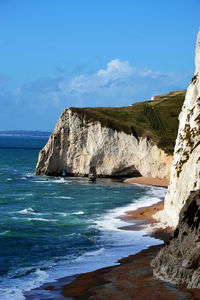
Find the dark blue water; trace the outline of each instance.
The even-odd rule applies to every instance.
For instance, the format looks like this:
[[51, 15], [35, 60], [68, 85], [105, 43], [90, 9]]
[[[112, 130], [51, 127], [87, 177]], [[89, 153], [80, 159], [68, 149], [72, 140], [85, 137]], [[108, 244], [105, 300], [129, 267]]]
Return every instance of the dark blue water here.
[[76, 178], [59, 178], [34, 175], [34, 170], [37, 160], [39, 151], [45, 144], [47, 140], [43, 138], [25, 137], [0, 137], [0, 299], [23, 299], [23, 291], [29, 290], [41, 284], [64, 276], [92, 270], [101, 267], [113, 264], [120, 258], [156, 243], [154, 239], [147, 237], [142, 237], [142, 232], [131, 232], [119, 230], [119, 226], [128, 225], [117, 218], [122, 213], [140, 206], [157, 202], [159, 198], [165, 191], [159, 188], [147, 188], [106, 181], [99, 181], [90, 184], [86, 179]]

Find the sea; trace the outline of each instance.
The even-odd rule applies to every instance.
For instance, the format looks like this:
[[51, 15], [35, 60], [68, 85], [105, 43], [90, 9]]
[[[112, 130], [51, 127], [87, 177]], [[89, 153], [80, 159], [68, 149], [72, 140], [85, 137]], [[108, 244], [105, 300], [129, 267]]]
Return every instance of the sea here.
[[[126, 212], [156, 203], [165, 195], [166, 189], [162, 188], [129, 184], [108, 180], [98, 180], [94, 183], [88, 182], [86, 178], [35, 176], [34, 172], [40, 150], [47, 141], [47, 137], [0, 136], [0, 299], [7, 300], [15, 299], [16, 300], [25, 299], [24, 293], [38, 287], [47, 282], [53, 282], [57, 279], [98, 269], [103, 267], [117, 264], [119, 259], [138, 252], [152, 245], [160, 243], [160, 241], [146, 235], [144, 231], [127, 231], [118, 228], [129, 225], [119, 218]], [[33, 299], [42, 299], [37, 297]]]

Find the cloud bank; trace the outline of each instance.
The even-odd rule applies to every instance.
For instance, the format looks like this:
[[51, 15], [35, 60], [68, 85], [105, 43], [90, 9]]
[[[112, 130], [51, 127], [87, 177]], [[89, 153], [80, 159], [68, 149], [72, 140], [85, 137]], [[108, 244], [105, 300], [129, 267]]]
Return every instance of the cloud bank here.
[[[187, 82], [189, 81], [191, 74], [177, 74], [151, 70], [145, 67], [141, 68], [132, 65], [127, 61], [122, 61], [119, 59], [114, 59], [107, 63], [105, 67], [89, 74], [85, 73], [70, 78], [63, 75], [53, 78], [40, 78], [33, 82], [28, 83], [9, 92], [2, 88], [0, 94], [0, 107], [11, 106], [14, 111], [24, 113], [32, 111], [35, 122], [39, 122], [39, 117], [43, 119], [47, 124], [49, 118], [53, 118], [53, 123], [58, 118], [61, 111], [65, 108], [72, 106], [77, 106], [81, 107], [90, 106], [124, 106], [129, 105], [137, 101], [148, 100], [154, 95], [167, 92], [174, 90], [186, 88]], [[0, 76], [0, 86], [2, 86], [2, 81]]]

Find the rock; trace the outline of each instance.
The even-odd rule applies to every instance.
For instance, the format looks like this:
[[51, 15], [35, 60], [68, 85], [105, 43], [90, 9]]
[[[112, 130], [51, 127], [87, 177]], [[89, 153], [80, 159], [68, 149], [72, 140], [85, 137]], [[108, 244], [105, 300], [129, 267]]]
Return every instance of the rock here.
[[188, 288], [200, 288], [200, 190], [190, 192], [190, 195], [187, 200], [181, 211], [178, 225], [171, 240], [165, 243], [163, 247], [158, 254], [151, 264], [153, 268], [153, 272], [156, 277], [177, 284], [186, 284]]
[[90, 171], [88, 175], [88, 181], [92, 181], [92, 182], [96, 181], [96, 176], [97, 178], [96, 173], [96, 166], [95, 168], [94, 166], [90, 168]]
[[168, 155], [154, 143], [146, 137], [136, 137], [132, 134], [127, 134], [123, 131], [119, 132], [110, 128], [104, 126], [99, 122], [89, 121], [70, 109], [65, 109], [57, 123], [55, 128], [44, 148], [40, 152], [38, 162], [36, 168], [36, 174], [40, 175], [44, 174], [49, 175], [61, 175], [63, 170], [69, 175], [78, 175], [87, 176], [90, 172], [91, 167], [95, 166], [96, 170], [96, 175], [101, 177], [134, 176], [141, 176], [151, 177], [168, 178], [172, 160], [172, 156]]
[[157, 214], [157, 217], [168, 224], [168, 225], [176, 227], [179, 218], [179, 214], [181, 209], [185, 203], [191, 191], [196, 190], [200, 188], [200, 30], [197, 39], [195, 60], [196, 68], [194, 76], [188, 88], [181, 112], [179, 116], [179, 124], [178, 135], [176, 141], [174, 153], [174, 157], [171, 169], [169, 188], [165, 200], [164, 211]]

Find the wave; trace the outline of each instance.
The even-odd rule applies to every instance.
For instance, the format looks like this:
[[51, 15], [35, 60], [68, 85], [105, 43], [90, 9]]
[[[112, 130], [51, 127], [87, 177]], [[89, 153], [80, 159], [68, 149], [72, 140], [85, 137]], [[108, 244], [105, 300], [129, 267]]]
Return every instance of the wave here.
[[[19, 300], [24, 299], [23, 295], [23, 291], [28, 291], [41, 285], [46, 282], [51, 282], [59, 278], [76, 274], [95, 270], [106, 266], [118, 264], [117, 261], [123, 257], [133, 254], [152, 245], [161, 242], [147, 236], [144, 236], [144, 232], [123, 231], [118, 228], [128, 224], [118, 218], [119, 216], [124, 214], [125, 212], [134, 210], [140, 207], [149, 206], [160, 201], [160, 197], [164, 196], [166, 192], [166, 189], [154, 187], [146, 189], [145, 196], [128, 205], [108, 211], [97, 219], [92, 220], [92, 224], [96, 223], [96, 225], [92, 225], [98, 232], [98, 242], [95, 250], [80, 254], [79, 257], [63, 257], [57, 262], [52, 264], [48, 270], [41, 270], [39, 265], [38, 270], [33, 270], [29, 273], [30, 270], [25, 270], [26, 274], [20, 278], [13, 278], [13, 281], [5, 280], [2, 286], [4, 287], [0, 292], [1, 297], [6, 300], [14, 299]], [[78, 216], [84, 215], [84, 211], [75, 211], [73, 212], [52, 212], [52, 214], [65, 217], [68, 215], [73, 215]], [[17, 218], [29, 221], [36, 221], [55, 222], [59, 220], [55, 219], [51, 219], [29, 217], [25, 218]], [[27, 213], [31, 215], [36, 213], [33, 208], [29, 207], [19, 211], [22, 215]]]
[[[31, 268], [25, 268], [23, 269], [25, 270], [21, 269], [21, 276], [18, 277], [14, 276], [10, 281], [6, 278], [0, 278], [1, 287], [0, 288], [0, 293], [1, 299], [8, 300], [14, 299], [17, 300], [23, 300], [25, 299], [24, 295], [23, 295], [25, 291], [29, 291], [41, 285], [44, 281], [48, 279], [49, 276], [47, 272], [39, 268], [35, 269]], [[22, 279], [26, 274], [26, 281], [22, 280]]]
[[56, 199], [74, 199], [72, 197], [68, 196], [57, 196]]
[[6, 235], [12, 231], [9, 230], [5, 230], [7, 231], [0, 232], [0, 236], [2, 236]]
[[22, 214], [28, 214], [37, 215], [41, 215], [38, 213], [36, 213], [31, 207], [29, 208], [26, 209], [26, 208], [17, 212], [17, 213]]
[[53, 213], [53, 215], [60, 215], [64, 217], [69, 215], [69, 213], [58, 212], [54, 212], [56, 213]]
[[[17, 211], [16, 213], [24, 215], [34, 215], [38, 216], [45, 215], [59, 215], [65, 217], [69, 215], [84, 215], [84, 212], [82, 211], [72, 212], [66, 213], [68, 212], [56, 212], [42, 213], [36, 212], [30, 207], [28, 208], [26, 208], [22, 210]], [[49, 221], [54, 221], [51, 219], [35, 218], [17, 218], [20, 219], [34, 220]], [[58, 221], [57, 219], [56, 221]]]
[[40, 218], [36, 218], [26, 217], [28, 218], [24, 217], [25, 218], [12, 217], [12, 219], [19, 220], [33, 221], [37, 221], [50, 222], [56, 222], [60, 220], [54, 219], [48, 219]]
[[76, 212], [72, 213], [72, 214], [77, 215], [83, 215], [85, 213], [83, 211], [80, 211]]
[[27, 177], [34, 177], [35, 175], [34, 171], [33, 173], [29, 173], [23, 174]]
[[119, 230], [119, 227], [122, 227], [128, 224], [126, 223], [122, 220], [119, 217], [123, 215], [127, 212], [136, 210], [142, 207], [147, 207], [157, 203], [161, 201], [161, 197], [162, 199], [164, 197], [166, 193], [166, 189], [161, 187], [151, 187], [146, 191], [146, 195], [141, 198], [128, 205], [123, 207], [117, 208], [107, 211], [107, 213], [102, 216], [97, 220], [96, 225], [95, 227], [100, 230], [109, 230], [107, 231], [114, 230]]
[[69, 216], [70, 215], [84, 215], [84, 212], [83, 211], [80, 211], [76, 212], [72, 212], [68, 213], [62, 212], [56, 212], [52, 214], [54, 215]]

